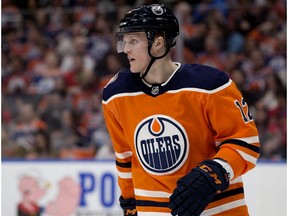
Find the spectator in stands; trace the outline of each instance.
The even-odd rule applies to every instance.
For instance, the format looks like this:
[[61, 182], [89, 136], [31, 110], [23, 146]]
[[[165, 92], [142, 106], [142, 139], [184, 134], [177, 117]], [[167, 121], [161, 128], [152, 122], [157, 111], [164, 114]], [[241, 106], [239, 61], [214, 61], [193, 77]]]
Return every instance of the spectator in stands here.
[[[71, 62], [72, 66], [70, 71], [65, 72], [64, 78], [65, 82], [65, 85], [67, 89], [67, 92], [70, 96], [72, 93], [72, 95], [80, 91], [80, 86], [81, 78], [85, 72], [84, 66], [83, 57], [79, 55], [72, 55], [73, 58]], [[90, 70], [89, 74], [91, 72]]]
[[76, 56], [77, 55], [79, 55], [83, 57], [83, 65], [85, 70], [88, 70], [93, 71], [95, 67], [95, 62], [92, 56], [90, 55], [88, 47], [88, 42], [86, 37], [80, 36], [76, 36], [75, 38], [74, 36], [73, 42]]
[[205, 38], [204, 47], [204, 51], [200, 54], [198, 56], [196, 60], [198, 63], [208, 65], [212, 67], [215, 67], [220, 69], [223, 70], [225, 69], [225, 61], [226, 57], [224, 53], [222, 52], [221, 47], [221, 42], [223, 38], [220, 37], [215, 35], [210, 35]]
[[230, 75], [231, 79], [235, 82], [238, 88], [241, 92], [246, 101], [249, 105], [250, 109], [255, 107], [255, 103], [257, 102], [259, 96], [255, 94], [253, 94], [253, 91], [249, 91], [247, 88], [247, 83], [246, 74], [242, 71], [239, 69], [235, 69], [231, 71]]
[[[94, 73], [90, 71], [86, 71], [81, 74], [80, 83], [79, 82], [80, 87], [79, 91], [73, 95], [71, 95], [71, 104], [73, 108], [79, 115], [79, 123], [77, 126], [77, 133], [79, 137], [79, 141], [76, 146], [81, 146], [83, 147], [90, 146], [91, 142], [91, 128], [95, 127], [91, 125], [95, 124], [98, 126], [99, 122], [95, 119], [92, 118], [98, 114], [99, 106], [99, 98], [97, 101], [97, 96], [96, 92], [98, 85], [96, 78]], [[96, 102], [95, 100], [96, 97]]]
[[16, 157], [23, 157], [29, 159], [40, 158], [44, 157], [45, 158], [49, 157], [50, 149], [50, 145], [47, 130], [47, 124], [38, 117], [34, 108], [32, 104], [28, 103], [23, 103], [19, 108], [18, 106], [19, 111], [16, 120], [8, 132], [9, 134], [10, 140], [9, 144], [12, 150], [9, 154], [3, 156]]
[[44, 61], [40, 63], [36, 64], [38, 65], [34, 67], [34, 72], [32, 88], [33, 88], [33, 93], [38, 94], [45, 94], [49, 93], [55, 89], [56, 81], [56, 79], [58, 79], [62, 77], [64, 73], [63, 72], [59, 67], [59, 63], [60, 63], [59, 57], [55, 51], [51, 50], [44, 55]]
[[258, 104], [256, 112], [255, 121], [256, 124], [261, 135], [260, 140], [262, 144], [261, 151], [261, 155], [262, 159], [269, 160], [281, 160], [284, 158], [286, 158], [286, 154], [285, 133], [282, 132], [281, 126], [284, 126], [279, 122], [277, 122], [277, 118], [273, 116], [269, 117], [267, 108], [266, 108], [260, 104]]
[[31, 81], [30, 77], [27, 72], [28, 71], [25, 71], [24, 61], [19, 55], [18, 57], [14, 56], [15, 57], [11, 58], [11, 64], [10, 62], [11, 67], [11, 71], [9, 73], [5, 74], [5, 76], [2, 81], [3, 83], [3, 89], [4, 93], [11, 95], [24, 94], [28, 93], [27, 92], [28, 87]]
[[[113, 52], [111, 52], [107, 54], [103, 60], [101, 64], [99, 61], [98, 67], [97, 65], [95, 72], [96, 72], [96, 75], [99, 79], [99, 89], [103, 89], [104, 87], [113, 76], [119, 71], [123, 68], [123, 63], [120, 61], [123, 59], [120, 59], [119, 55]], [[125, 62], [127, 61], [126, 59]]]
[[2, 29], [7, 31], [9, 29], [16, 29], [20, 27], [20, 23], [22, 18], [21, 15], [20, 11], [16, 4], [12, 3], [12, 1], [10, 0], [4, 0], [0, 2], [2, 7], [1, 6], [2, 22], [2, 26], [1, 24]]
[[47, 128], [50, 133], [56, 130], [62, 129], [61, 128], [61, 119], [64, 111], [68, 109], [69, 109], [69, 107], [65, 99], [61, 93], [56, 91], [54, 91], [47, 95], [47, 97], [46, 106], [42, 113], [41, 118], [43, 120], [47, 123], [48, 128]]
[[59, 118], [60, 123], [60, 127], [58, 130], [54, 130], [50, 133], [51, 151], [51, 157], [62, 158], [74, 158], [72, 151], [72, 149], [76, 146], [79, 141], [79, 137], [78, 137], [76, 132], [77, 128], [78, 120], [79, 115], [73, 110], [69, 109], [66, 109], [61, 112], [60, 120]]

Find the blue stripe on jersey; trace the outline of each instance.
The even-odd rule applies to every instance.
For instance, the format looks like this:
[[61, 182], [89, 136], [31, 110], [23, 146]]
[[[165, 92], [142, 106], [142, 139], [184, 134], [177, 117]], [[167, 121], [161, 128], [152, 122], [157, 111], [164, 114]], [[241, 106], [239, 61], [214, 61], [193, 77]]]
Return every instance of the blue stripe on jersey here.
[[242, 187], [238, 187], [240, 188], [237, 188], [226, 191], [216, 194], [212, 201], [210, 202], [214, 202], [222, 199], [226, 199], [224, 198], [235, 196], [240, 194], [244, 194], [244, 188]]
[[127, 162], [123, 163], [116, 160], [115, 162], [117, 166], [124, 168], [131, 168], [132, 167], [132, 163], [131, 162]]
[[128, 70], [123, 71], [118, 73], [117, 79], [109, 84], [103, 91], [103, 100], [105, 101], [114, 95], [124, 93], [143, 92], [149, 95], [154, 97], [164, 93], [170, 90], [176, 90], [184, 88], [197, 88], [205, 90], [213, 90], [225, 84], [230, 80], [226, 73], [215, 68], [203, 65], [195, 64], [183, 64], [170, 80], [164, 85], [157, 84], [159, 87], [159, 92], [156, 96], [151, 93], [151, 87], [144, 84], [139, 75], [139, 73], [132, 73]]
[[140, 206], [153, 207], [167, 207], [168, 209], [168, 204], [170, 203], [166, 202], [158, 202], [154, 201], [142, 200], [136, 200], [136, 206]]
[[230, 139], [223, 141], [219, 146], [220, 149], [220, 146], [227, 143], [229, 144], [233, 144], [241, 146], [251, 150], [255, 152], [256, 153], [260, 153], [260, 147], [259, 147], [249, 144], [248, 143], [241, 140], [233, 139]]

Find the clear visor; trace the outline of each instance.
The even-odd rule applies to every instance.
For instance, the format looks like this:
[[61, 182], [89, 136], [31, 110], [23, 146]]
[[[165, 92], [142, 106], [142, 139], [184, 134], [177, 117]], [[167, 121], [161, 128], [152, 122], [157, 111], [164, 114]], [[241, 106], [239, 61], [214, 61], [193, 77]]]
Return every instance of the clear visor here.
[[145, 32], [136, 32], [122, 33], [122, 32], [116, 34], [117, 40], [117, 51], [118, 53], [127, 52], [131, 50], [136, 50], [146, 48], [148, 47], [148, 41]]

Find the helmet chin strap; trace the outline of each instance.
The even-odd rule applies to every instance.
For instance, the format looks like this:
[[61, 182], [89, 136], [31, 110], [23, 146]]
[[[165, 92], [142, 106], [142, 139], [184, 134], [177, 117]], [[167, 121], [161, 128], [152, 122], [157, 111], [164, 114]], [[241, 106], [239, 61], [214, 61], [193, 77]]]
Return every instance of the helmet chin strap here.
[[140, 74], [140, 78], [143, 79], [145, 78], [149, 71], [152, 65], [155, 61], [156, 60], [162, 58], [167, 55], [167, 54], [170, 50], [170, 47], [167, 47], [165, 53], [162, 55], [158, 57], [156, 57], [151, 54], [151, 49], [152, 45], [151, 43], [148, 47], [148, 51], [149, 55], [151, 58], [151, 59], [145, 71], [142, 76]]

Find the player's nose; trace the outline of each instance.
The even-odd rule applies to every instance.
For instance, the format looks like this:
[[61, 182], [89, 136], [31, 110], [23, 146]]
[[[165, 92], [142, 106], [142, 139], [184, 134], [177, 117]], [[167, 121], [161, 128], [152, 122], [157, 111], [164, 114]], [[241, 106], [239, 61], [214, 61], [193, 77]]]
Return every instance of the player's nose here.
[[131, 45], [130, 47], [128, 43], [125, 43], [123, 51], [125, 52], [123, 53], [129, 54], [127, 53], [131, 53]]

